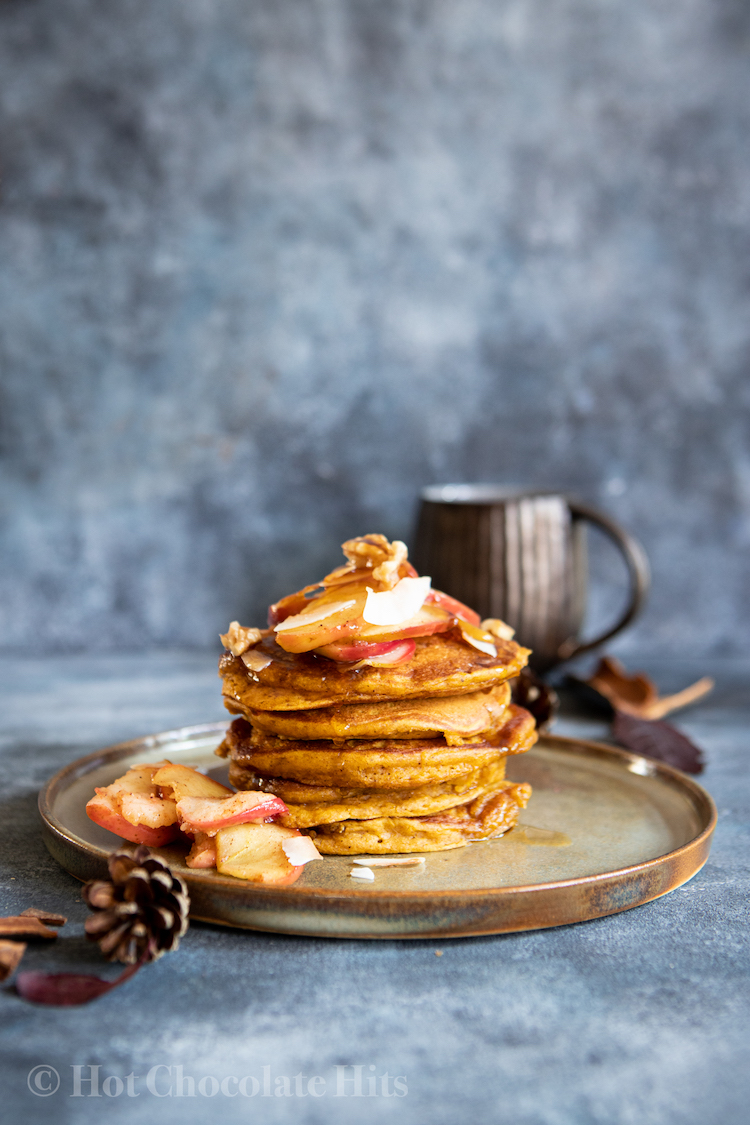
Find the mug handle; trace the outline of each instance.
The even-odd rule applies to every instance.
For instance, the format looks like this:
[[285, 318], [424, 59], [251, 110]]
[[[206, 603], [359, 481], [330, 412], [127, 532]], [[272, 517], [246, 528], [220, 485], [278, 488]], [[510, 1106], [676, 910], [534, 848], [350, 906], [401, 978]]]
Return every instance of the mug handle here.
[[598, 646], [613, 636], [630, 623], [643, 606], [650, 586], [650, 570], [647, 557], [639, 542], [608, 517], [591, 507], [571, 500], [568, 504], [573, 517], [591, 522], [607, 535], [621, 551], [627, 565], [630, 584], [630, 595], [629, 604], [617, 622], [609, 629], [593, 640], [581, 642], [571, 638], [560, 646], [559, 653], [560, 660], [568, 660]]

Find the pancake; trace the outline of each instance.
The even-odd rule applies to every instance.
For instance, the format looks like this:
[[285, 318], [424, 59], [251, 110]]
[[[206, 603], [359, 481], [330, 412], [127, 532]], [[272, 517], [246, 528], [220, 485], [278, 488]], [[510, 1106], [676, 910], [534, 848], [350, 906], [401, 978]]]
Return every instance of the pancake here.
[[516, 825], [520, 810], [528, 803], [531, 792], [530, 785], [504, 782], [489, 794], [436, 815], [420, 817], [393, 816], [363, 820], [350, 820], [324, 825], [309, 832], [321, 854], [353, 855], [406, 853], [444, 850], [462, 847], [473, 841], [501, 836]]
[[219, 664], [225, 706], [233, 713], [251, 718], [259, 711], [298, 711], [329, 707], [336, 704], [450, 696], [472, 692], [498, 684], [517, 675], [526, 663], [530, 651], [509, 640], [496, 639], [497, 657], [492, 657], [471, 647], [450, 632], [417, 638], [413, 657], [401, 664], [385, 666], [343, 664], [311, 653], [294, 654], [284, 651], [270, 635], [251, 650], [270, 658], [270, 665], [257, 672], [246, 667], [241, 658], [225, 652]]
[[285, 738], [307, 740], [376, 739], [385, 737], [393, 739], [410, 739], [417, 736], [455, 733], [463, 738], [496, 730], [503, 722], [510, 699], [510, 688], [506, 683], [496, 687], [464, 695], [345, 704], [311, 710], [271, 712], [251, 710], [248, 717], [254, 727], [266, 733], [279, 735]]
[[[428, 816], [453, 808], [459, 803], [473, 801], [497, 790], [498, 784], [504, 780], [505, 765], [504, 758], [483, 768], [467, 774], [449, 783], [439, 783], [408, 790], [340, 790], [338, 799], [292, 803], [286, 797], [288, 812], [279, 817], [279, 823], [285, 826], [303, 829], [349, 820], [366, 820], [392, 816], [415, 817]], [[305, 797], [310, 796], [310, 789], [321, 788], [325, 794], [332, 792], [322, 787], [306, 787]], [[274, 778], [270, 780], [270, 791], [275, 791]]]
[[244, 719], [234, 721], [217, 753], [231, 756], [230, 781], [239, 789], [252, 789], [260, 776], [293, 779], [305, 784], [342, 787], [400, 789], [415, 788], [428, 783], [447, 781], [489, 764], [502, 756], [525, 752], [537, 739], [534, 719], [522, 708], [510, 704], [505, 721], [489, 739], [478, 740], [471, 745], [449, 746], [443, 738], [361, 740], [308, 742], [282, 739], [254, 730]]
[[309, 804], [322, 805], [376, 797], [383, 800], [390, 800], [422, 793], [437, 796], [453, 793], [463, 794], [474, 782], [472, 778], [484, 777], [503, 781], [505, 774], [505, 755], [500, 755], [490, 764], [468, 771], [449, 781], [398, 789], [345, 787], [328, 785], [308, 784], [292, 779], [254, 775], [254, 788], [279, 796], [287, 804], [304, 805]]

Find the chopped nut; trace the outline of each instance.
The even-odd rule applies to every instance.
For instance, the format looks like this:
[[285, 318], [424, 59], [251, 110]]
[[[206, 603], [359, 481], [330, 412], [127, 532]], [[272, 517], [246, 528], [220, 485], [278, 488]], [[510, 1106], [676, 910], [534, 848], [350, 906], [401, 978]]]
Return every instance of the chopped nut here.
[[0, 918], [0, 938], [34, 938], [55, 939], [57, 935], [56, 930], [48, 929], [37, 917], [29, 916], [9, 916]]
[[5, 940], [0, 940], [0, 982], [6, 980], [13, 974], [21, 960], [27, 947], [25, 943]]
[[495, 637], [504, 640], [511, 640], [515, 634], [515, 629], [500, 619], [487, 618], [481, 622], [481, 628]]
[[21, 917], [34, 917], [39, 919], [42, 923], [52, 926], [61, 926], [65, 925], [67, 921], [67, 917], [61, 914], [56, 913], [33, 907], [30, 907], [21, 912]]
[[252, 647], [258, 644], [265, 634], [258, 628], [241, 626], [238, 621], [232, 621], [226, 634], [220, 635], [220, 639], [226, 648], [235, 656], [240, 656]]
[[[399, 567], [406, 561], [408, 554], [406, 545], [400, 541], [389, 542], [386, 537], [380, 534], [373, 534], [346, 541], [341, 547], [349, 562], [349, 570], [372, 568], [373, 578], [384, 585], [386, 589], [392, 589], [399, 580]], [[335, 572], [323, 581], [327, 581], [340, 572]]]

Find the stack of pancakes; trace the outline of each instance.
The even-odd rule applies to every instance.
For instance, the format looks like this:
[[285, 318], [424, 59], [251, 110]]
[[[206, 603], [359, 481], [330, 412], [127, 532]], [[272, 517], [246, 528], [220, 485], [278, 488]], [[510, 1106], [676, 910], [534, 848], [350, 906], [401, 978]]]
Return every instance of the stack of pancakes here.
[[278, 795], [290, 810], [280, 822], [312, 835], [320, 853], [349, 855], [427, 851], [460, 847], [471, 841], [500, 835], [514, 826], [531, 793], [530, 786], [505, 780], [506, 757], [529, 749], [537, 738], [532, 715], [512, 703], [509, 682], [526, 663], [529, 652], [511, 640], [497, 639], [495, 657], [470, 646], [455, 630], [417, 638], [413, 658], [390, 666], [352, 666], [311, 652], [289, 653], [279, 646], [270, 630], [254, 648], [254, 668], [228, 651], [219, 662], [225, 706], [237, 716], [217, 753], [231, 758], [230, 781], [239, 789], [258, 789]]

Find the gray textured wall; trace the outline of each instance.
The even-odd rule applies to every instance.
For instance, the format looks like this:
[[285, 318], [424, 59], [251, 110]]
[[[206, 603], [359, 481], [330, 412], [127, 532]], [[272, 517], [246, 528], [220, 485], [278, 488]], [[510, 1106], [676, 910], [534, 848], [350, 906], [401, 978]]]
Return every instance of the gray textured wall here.
[[419, 485], [443, 479], [518, 481], [570, 489], [604, 506], [643, 538], [656, 574], [650, 609], [628, 642], [668, 651], [750, 646], [745, 558], [750, 540], [750, 9], [744, 0], [149, 0], [4, 0], [0, 5], [0, 418], [3, 464], [0, 644], [53, 648], [208, 644], [231, 615], [258, 619], [266, 602], [335, 564], [341, 538], [373, 529], [408, 537]]

